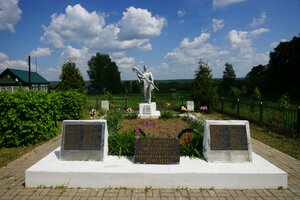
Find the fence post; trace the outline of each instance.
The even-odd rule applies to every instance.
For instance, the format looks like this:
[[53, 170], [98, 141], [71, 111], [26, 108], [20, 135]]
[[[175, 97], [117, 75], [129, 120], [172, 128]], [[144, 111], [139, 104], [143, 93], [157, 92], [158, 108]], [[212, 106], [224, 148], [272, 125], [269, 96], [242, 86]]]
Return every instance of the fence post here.
[[263, 116], [263, 102], [260, 102], [260, 111], [259, 120], [260, 126], [262, 124]]
[[237, 113], [238, 119], [240, 119], [239, 108], [239, 99], [237, 99]]
[[221, 108], [222, 114], [224, 111], [224, 98], [222, 96], [222, 100], [221, 103], [222, 101]]
[[125, 97], [125, 106], [124, 110], [127, 110], [127, 97]]
[[297, 123], [297, 137], [300, 137], [300, 105], [298, 108], [298, 112]]

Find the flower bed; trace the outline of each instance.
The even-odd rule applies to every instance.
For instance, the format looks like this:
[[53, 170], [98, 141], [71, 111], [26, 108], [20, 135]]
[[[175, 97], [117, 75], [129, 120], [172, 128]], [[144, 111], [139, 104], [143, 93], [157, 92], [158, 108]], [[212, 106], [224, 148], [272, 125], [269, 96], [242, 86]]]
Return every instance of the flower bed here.
[[106, 118], [108, 122], [109, 138], [108, 137], [109, 149], [109, 155], [128, 156], [133, 156], [135, 152], [135, 137], [178, 137], [180, 141], [180, 155], [183, 156], [198, 157], [202, 157], [203, 150], [202, 149], [203, 134], [204, 130], [204, 125], [203, 121], [194, 118], [187, 115], [183, 117], [179, 117], [178, 115], [174, 115], [168, 119], [164, 118], [160, 119], [123, 119], [124, 116], [121, 111], [116, 110], [112, 110], [107, 113]]

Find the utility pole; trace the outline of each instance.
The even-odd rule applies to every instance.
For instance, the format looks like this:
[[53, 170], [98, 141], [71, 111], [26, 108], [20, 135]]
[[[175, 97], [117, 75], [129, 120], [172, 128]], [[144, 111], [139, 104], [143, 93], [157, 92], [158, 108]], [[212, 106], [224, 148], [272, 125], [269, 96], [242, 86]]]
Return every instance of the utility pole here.
[[31, 90], [31, 61], [30, 56], [28, 56], [28, 60], [29, 72], [29, 90]]
[[35, 60], [36, 72], [37, 74], [37, 57], [35, 55]]

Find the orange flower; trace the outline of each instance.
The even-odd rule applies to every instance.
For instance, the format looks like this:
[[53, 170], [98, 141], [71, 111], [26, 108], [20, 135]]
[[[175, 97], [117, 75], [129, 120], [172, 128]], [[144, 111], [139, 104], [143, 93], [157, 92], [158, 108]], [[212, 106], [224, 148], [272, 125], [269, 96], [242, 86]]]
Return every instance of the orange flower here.
[[182, 146], [186, 143], [184, 141], [180, 141], [179, 145]]

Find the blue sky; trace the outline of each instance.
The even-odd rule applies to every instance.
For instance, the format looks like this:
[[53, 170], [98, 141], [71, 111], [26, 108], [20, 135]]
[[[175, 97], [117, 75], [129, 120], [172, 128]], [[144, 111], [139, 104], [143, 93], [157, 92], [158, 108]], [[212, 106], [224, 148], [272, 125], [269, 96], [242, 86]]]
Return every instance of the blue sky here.
[[62, 65], [69, 60], [76, 62], [85, 80], [89, 79], [86, 72], [88, 68], [87, 61], [97, 52], [108, 54], [118, 65], [122, 80], [131, 80], [136, 79], [135, 75], [131, 70], [131, 66], [140, 66], [147, 65], [149, 70], [153, 72], [154, 78], [162, 80], [171, 79], [190, 79], [194, 77], [194, 72], [198, 67], [198, 62], [200, 58], [207, 62], [212, 70], [213, 77], [218, 78], [222, 77], [226, 62], [231, 63], [238, 77], [244, 77], [255, 65], [268, 63], [269, 54], [280, 41], [289, 41], [300, 33], [300, 0], [150, 0], [60, 0], [0, 0], [0, 72], [7, 68], [27, 69], [27, 57], [31, 54], [33, 70], [36, 70], [35, 57], [37, 61], [37, 71], [48, 80], [59, 80]]

